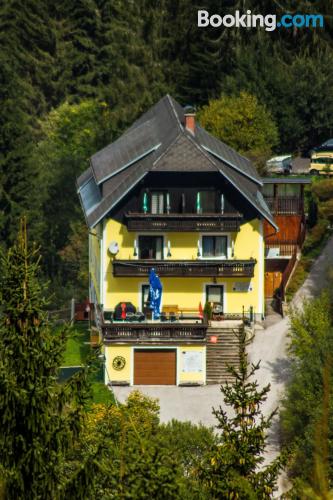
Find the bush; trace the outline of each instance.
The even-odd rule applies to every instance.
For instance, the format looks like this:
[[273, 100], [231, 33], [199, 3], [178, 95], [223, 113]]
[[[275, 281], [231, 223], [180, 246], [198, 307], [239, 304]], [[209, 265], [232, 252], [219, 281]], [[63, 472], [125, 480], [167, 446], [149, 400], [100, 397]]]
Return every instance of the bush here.
[[333, 196], [332, 199], [325, 201], [327, 202], [322, 202], [320, 206], [320, 214], [321, 214], [323, 218], [327, 219], [330, 223], [331, 224], [333, 224]]
[[[333, 452], [332, 443], [332, 430], [329, 434], [329, 442], [322, 442], [322, 421], [325, 373], [330, 376], [330, 383], [333, 384], [333, 372], [330, 368], [331, 363], [329, 358], [333, 348], [332, 307], [332, 299], [328, 293], [324, 293], [318, 298], [304, 303], [302, 310], [294, 310], [291, 314], [290, 343], [289, 351], [290, 361], [290, 381], [288, 385], [281, 415], [282, 433], [283, 441], [289, 446], [292, 442], [296, 448], [290, 470], [291, 475], [297, 478], [296, 483], [304, 482], [314, 485], [315, 479], [315, 464], [318, 457], [319, 448], [328, 447], [329, 461], [332, 465]], [[332, 429], [333, 419], [333, 401], [330, 397], [328, 403], [330, 408], [328, 429]], [[333, 471], [332, 468], [329, 472], [329, 479], [333, 480]]]
[[303, 255], [307, 255], [323, 241], [325, 236], [327, 233], [327, 224], [328, 226], [327, 220], [322, 219], [309, 231], [303, 246]]
[[312, 185], [312, 192], [318, 197], [319, 201], [325, 201], [330, 200], [333, 196], [333, 179], [327, 179], [323, 180], [320, 180]]

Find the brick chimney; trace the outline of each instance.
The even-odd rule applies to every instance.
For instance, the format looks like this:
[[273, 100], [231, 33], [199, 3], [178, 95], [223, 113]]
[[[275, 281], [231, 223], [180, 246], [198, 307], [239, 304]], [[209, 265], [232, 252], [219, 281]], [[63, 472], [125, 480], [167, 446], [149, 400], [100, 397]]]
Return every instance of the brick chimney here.
[[184, 111], [185, 128], [193, 135], [195, 134], [195, 109], [191, 106], [187, 106]]

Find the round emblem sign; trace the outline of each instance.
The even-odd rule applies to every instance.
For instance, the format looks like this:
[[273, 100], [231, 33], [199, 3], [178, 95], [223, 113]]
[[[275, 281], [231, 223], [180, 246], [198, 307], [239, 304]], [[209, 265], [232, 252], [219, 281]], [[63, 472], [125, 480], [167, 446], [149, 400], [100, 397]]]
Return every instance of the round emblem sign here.
[[113, 368], [118, 371], [122, 370], [125, 366], [126, 362], [125, 358], [121, 356], [117, 356], [113, 359], [112, 364]]

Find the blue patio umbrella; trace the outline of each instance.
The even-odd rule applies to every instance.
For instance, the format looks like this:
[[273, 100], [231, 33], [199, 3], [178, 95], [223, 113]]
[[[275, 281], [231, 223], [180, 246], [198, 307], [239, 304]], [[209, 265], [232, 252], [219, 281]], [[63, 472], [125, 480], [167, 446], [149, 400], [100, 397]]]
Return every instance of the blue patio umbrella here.
[[150, 293], [150, 307], [153, 311], [153, 319], [159, 319], [160, 315], [160, 311], [162, 292], [162, 286], [161, 282], [159, 278], [156, 274], [154, 269], [152, 268], [149, 275], [150, 290], [149, 295]]

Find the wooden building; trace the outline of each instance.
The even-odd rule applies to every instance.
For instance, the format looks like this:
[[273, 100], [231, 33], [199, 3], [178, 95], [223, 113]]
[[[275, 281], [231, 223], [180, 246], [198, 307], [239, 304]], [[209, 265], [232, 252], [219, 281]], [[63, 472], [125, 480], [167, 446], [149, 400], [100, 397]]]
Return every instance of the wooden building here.
[[271, 225], [264, 221], [265, 255], [265, 298], [272, 298], [276, 293], [283, 298], [285, 286], [296, 263], [297, 254], [301, 251], [305, 236], [305, 205], [304, 192], [305, 186], [311, 183], [310, 178], [295, 178], [283, 176], [275, 178], [263, 178], [263, 192], [264, 198], [273, 216], [276, 223], [279, 228], [278, 232], [273, 231]]

